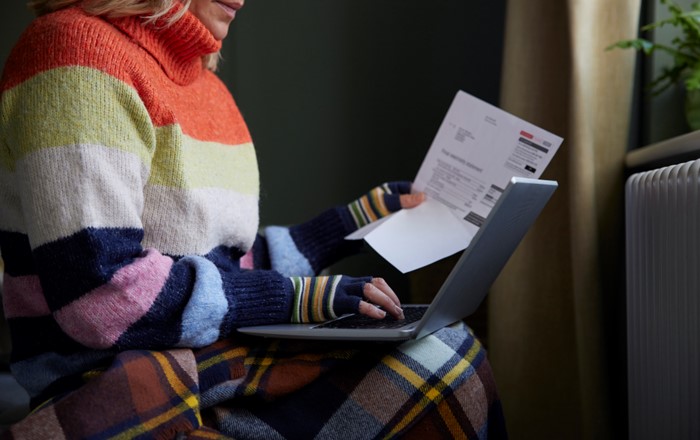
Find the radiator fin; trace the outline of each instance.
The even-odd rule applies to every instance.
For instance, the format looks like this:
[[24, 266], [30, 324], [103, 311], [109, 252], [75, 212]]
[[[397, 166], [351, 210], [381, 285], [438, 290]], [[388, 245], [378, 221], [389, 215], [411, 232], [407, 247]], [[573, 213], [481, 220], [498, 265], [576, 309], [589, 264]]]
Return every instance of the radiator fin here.
[[625, 190], [626, 228], [628, 377], [629, 439], [700, 439], [700, 172], [700, 160], [631, 175], [627, 181]]

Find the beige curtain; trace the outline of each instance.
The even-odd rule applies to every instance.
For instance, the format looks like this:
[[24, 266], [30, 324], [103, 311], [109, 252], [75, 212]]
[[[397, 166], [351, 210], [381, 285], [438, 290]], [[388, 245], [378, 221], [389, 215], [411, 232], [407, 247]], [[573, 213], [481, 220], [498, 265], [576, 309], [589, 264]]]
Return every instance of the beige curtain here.
[[565, 138], [563, 145], [543, 177], [560, 181], [560, 188], [497, 281], [489, 297], [488, 316], [489, 354], [504, 407], [509, 432], [514, 439], [594, 439], [617, 438], [625, 432], [624, 343], [623, 157], [626, 151], [632, 94], [635, 53], [628, 51], [604, 51], [613, 41], [636, 36], [641, 0], [508, 0], [501, 107]]

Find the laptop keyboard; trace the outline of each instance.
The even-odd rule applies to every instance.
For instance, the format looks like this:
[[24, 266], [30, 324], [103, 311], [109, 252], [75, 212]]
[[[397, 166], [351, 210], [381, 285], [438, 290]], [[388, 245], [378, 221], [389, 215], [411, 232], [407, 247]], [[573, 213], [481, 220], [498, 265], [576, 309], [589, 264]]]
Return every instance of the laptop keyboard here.
[[421, 319], [428, 307], [426, 306], [404, 306], [404, 320], [397, 320], [393, 317], [387, 314], [385, 318], [379, 320], [359, 314], [348, 315], [316, 326], [313, 328], [330, 328], [353, 329], [384, 329], [399, 328], [418, 321]]

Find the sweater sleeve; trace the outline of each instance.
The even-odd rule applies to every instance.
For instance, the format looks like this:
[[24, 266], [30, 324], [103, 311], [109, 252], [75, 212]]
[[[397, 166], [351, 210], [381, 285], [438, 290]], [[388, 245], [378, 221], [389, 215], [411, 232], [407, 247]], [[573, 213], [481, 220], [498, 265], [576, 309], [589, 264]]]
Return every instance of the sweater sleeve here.
[[[153, 169], [156, 143], [159, 135], [139, 95], [132, 87], [97, 69], [70, 67], [46, 70], [2, 92], [0, 161], [3, 177], [0, 199], [7, 203], [0, 215], [0, 243], [6, 264], [5, 304], [13, 318], [50, 316], [70, 340], [94, 349], [158, 348], [172, 346], [202, 347], [228, 335], [236, 326], [290, 321], [292, 286], [289, 279], [274, 271], [257, 270], [251, 271], [236, 270], [238, 261], [215, 250], [209, 255], [170, 256], [155, 247], [144, 247], [144, 187], [159, 185]], [[162, 233], [178, 234], [177, 230]]]
[[269, 262], [270, 266], [281, 273], [290, 276], [311, 276], [319, 274], [321, 270], [345, 257], [358, 252], [362, 246], [362, 240], [345, 240], [347, 235], [366, 225], [401, 209], [400, 194], [410, 194], [412, 185], [410, 182], [398, 181], [383, 184], [374, 188], [348, 205], [336, 207], [323, 212], [307, 222], [287, 228], [276, 226], [265, 228], [265, 238], [259, 238], [254, 249], [261, 255], [257, 260], [263, 263]]
[[312, 276], [317, 275], [324, 269], [343, 258], [356, 253], [362, 248], [362, 242], [357, 240], [344, 240], [346, 236], [357, 228], [353, 226], [346, 207], [334, 207], [304, 223], [290, 227], [278, 226], [269, 226], [264, 229], [264, 237], [259, 237], [253, 250], [266, 258], [255, 258], [263, 268], [266, 261], [276, 271], [287, 276]]

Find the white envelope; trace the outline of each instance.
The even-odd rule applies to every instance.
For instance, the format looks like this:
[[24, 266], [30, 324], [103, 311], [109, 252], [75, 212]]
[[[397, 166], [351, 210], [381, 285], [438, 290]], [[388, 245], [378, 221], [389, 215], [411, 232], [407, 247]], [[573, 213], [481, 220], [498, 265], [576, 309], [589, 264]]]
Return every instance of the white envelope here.
[[363, 239], [388, 261], [403, 273], [417, 269], [451, 255], [466, 248], [474, 235], [474, 231], [462, 220], [455, 216], [451, 210], [438, 201], [429, 198], [416, 208], [400, 211], [377, 222], [370, 224], [347, 237], [349, 239]]

